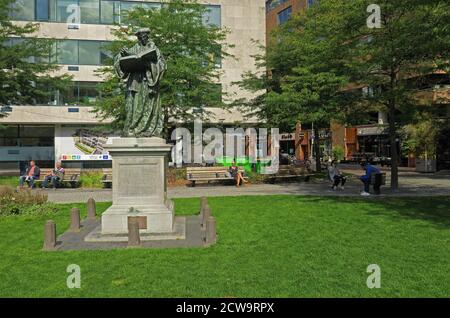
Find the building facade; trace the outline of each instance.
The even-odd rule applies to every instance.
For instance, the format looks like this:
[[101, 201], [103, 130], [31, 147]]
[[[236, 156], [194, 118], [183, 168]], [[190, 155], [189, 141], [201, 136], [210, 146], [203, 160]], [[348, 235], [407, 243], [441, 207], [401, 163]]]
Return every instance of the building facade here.
[[266, 22], [267, 34], [266, 43], [270, 43], [271, 32], [279, 25], [280, 25], [287, 21], [292, 15], [305, 9], [314, 3], [314, 0], [266, 0]]
[[[49, 101], [38, 101], [35, 105], [7, 106], [8, 116], [0, 119], [0, 124], [4, 126], [0, 133], [0, 165], [8, 167], [16, 167], [19, 162], [35, 159], [47, 165], [52, 165], [55, 160], [90, 161], [109, 160], [108, 156], [99, 156], [99, 150], [84, 143], [80, 144], [73, 140], [82, 140], [79, 135], [84, 134], [101, 124], [92, 112], [92, 106], [99, 97], [96, 85], [103, 80], [95, 73], [111, 55], [104, 47], [109, 42], [115, 40], [111, 32], [115, 25], [126, 23], [126, 11], [137, 6], [146, 8], [155, 9], [161, 6], [161, 1], [77, 0], [18, 0], [15, 5], [17, 9], [11, 19], [18, 24], [24, 24], [31, 21], [39, 24], [39, 29], [34, 36], [41, 38], [56, 38], [56, 62], [61, 66], [58, 73], [68, 73], [74, 77], [68, 94], [55, 93]], [[252, 56], [260, 52], [253, 40], [265, 44], [266, 35], [265, 0], [203, 0], [199, 2], [207, 7], [207, 13], [204, 17], [205, 23], [214, 24], [230, 30], [226, 42], [235, 46], [228, 51], [235, 58], [224, 58], [217, 67], [221, 69], [220, 84], [224, 92], [236, 99], [248, 97], [248, 93], [232, 83], [240, 80], [243, 72], [256, 70]], [[253, 123], [257, 120], [246, 118], [237, 110], [230, 113], [219, 108], [212, 107], [208, 109], [211, 114], [209, 122], [223, 124], [241, 122]], [[80, 148], [84, 150], [80, 155]]]

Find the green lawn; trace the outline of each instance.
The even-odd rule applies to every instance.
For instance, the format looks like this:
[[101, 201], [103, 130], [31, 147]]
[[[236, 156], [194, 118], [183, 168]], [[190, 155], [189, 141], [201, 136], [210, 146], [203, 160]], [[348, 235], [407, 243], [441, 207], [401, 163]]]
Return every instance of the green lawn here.
[[[224, 297], [351, 297], [355, 296], [366, 297], [450, 297], [450, 198], [385, 199], [333, 198], [289, 196], [257, 196], [245, 197], [211, 198], [210, 204], [217, 219], [218, 244], [209, 248], [181, 249], [141, 249], [102, 251], [42, 252], [43, 225], [48, 216], [0, 217], [0, 297]], [[67, 289], [66, 284], [68, 264], [78, 264], [81, 268], [81, 289]], [[381, 289], [368, 289], [366, 284], [368, 264], [378, 264], [381, 268]], [[197, 213], [199, 199], [177, 199], [177, 213], [187, 215]], [[60, 212], [50, 217], [57, 222], [59, 234], [68, 227], [70, 205], [61, 205]], [[107, 209], [108, 204], [97, 204], [101, 210]], [[84, 205], [79, 205], [84, 214]]]
[[19, 177], [13, 176], [0, 176], [0, 186], [8, 186], [17, 187], [19, 184]]

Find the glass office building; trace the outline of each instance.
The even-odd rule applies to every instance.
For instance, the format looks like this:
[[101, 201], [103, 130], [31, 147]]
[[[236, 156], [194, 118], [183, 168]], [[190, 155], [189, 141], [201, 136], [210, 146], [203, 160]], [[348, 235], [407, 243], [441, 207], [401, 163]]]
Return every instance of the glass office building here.
[[[36, 34], [36, 38], [51, 38], [56, 40], [50, 58], [60, 66], [59, 74], [67, 73], [73, 77], [72, 83], [63, 90], [51, 92], [49, 99], [35, 100], [32, 105], [0, 105], [8, 111], [8, 116], [0, 119], [0, 125], [7, 128], [0, 131], [0, 170], [3, 163], [14, 163], [35, 159], [46, 165], [62, 158], [63, 154], [67, 157], [77, 149], [65, 146], [81, 131], [91, 133], [90, 129], [99, 125], [100, 120], [92, 112], [92, 106], [100, 96], [97, 87], [102, 81], [97, 71], [106, 65], [112, 54], [107, 49], [109, 43], [114, 40], [112, 30], [119, 25], [127, 25], [127, 11], [137, 7], [156, 10], [164, 6], [164, 1], [140, 0], [133, 1], [105, 0], [18, 0], [12, 5], [11, 20], [15, 23], [34, 22], [40, 24]], [[259, 47], [253, 44], [254, 39], [265, 46], [265, 0], [245, 0], [239, 1], [217, 0], [204, 0], [200, 1], [207, 9], [203, 17], [203, 23], [228, 29], [227, 43], [234, 46], [228, 50], [235, 58], [216, 59], [215, 64], [221, 75], [217, 84], [218, 89], [237, 99], [244, 98], [249, 94], [232, 84], [239, 81], [243, 73], [256, 70], [252, 56], [260, 54]], [[227, 112], [211, 106], [211, 121], [223, 124], [248, 121], [239, 111]], [[6, 45], [12, 45], [24, 39], [13, 38], [8, 40]], [[40, 132], [35, 136], [29, 136], [30, 129]], [[108, 123], [110, 119], [101, 122]]]

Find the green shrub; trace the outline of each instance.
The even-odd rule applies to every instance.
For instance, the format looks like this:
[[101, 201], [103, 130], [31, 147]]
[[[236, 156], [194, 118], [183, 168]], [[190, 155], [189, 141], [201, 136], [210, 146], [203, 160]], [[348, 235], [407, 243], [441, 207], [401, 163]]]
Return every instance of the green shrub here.
[[16, 190], [10, 187], [0, 186], [0, 216], [20, 215], [53, 213], [57, 211], [56, 205], [52, 203], [47, 203], [47, 195], [39, 191], [34, 191], [27, 189]]
[[337, 145], [333, 147], [333, 158], [338, 161], [340, 161], [344, 160], [345, 156], [345, 151], [343, 147], [339, 145]]
[[56, 213], [59, 210], [56, 204], [51, 202], [47, 202], [42, 204], [33, 204], [35, 205], [27, 204], [23, 204], [11, 203], [3, 205], [0, 205], [0, 216], [28, 215], [43, 215]]
[[0, 205], [11, 203], [21, 204], [42, 204], [47, 202], [47, 194], [39, 191], [34, 191], [27, 189], [16, 190], [13, 188], [5, 186], [0, 186]]
[[103, 176], [103, 175], [102, 171], [94, 170], [90, 170], [92, 171], [84, 171], [81, 173], [79, 181], [80, 181], [80, 186], [86, 188], [102, 188], [103, 186], [102, 180]]

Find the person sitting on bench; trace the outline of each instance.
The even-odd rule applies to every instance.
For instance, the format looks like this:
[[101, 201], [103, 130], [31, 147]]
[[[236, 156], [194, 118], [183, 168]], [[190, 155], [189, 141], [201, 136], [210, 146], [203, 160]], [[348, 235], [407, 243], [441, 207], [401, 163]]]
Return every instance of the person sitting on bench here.
[[229, 169], [229, 172], [231, 175], [236, 181], [236, 186], [238, 187], [242, 184], [248, 182], [246, 181], [245, 181], [242, 175], [239, 170], [238, 165], [237, 167], [235, 159], [233, 159], [232, 164]]
[[34, 188], [34, 180], [38, 180], [40, 177], [40, 168], [36, 165], [34, 160], [31, 160], [29, 166], [26, 171], [25, 175], [20, 176], [19, 180], [19, 184], [22, 189], [24, 185], [24, 181], [28, 183], [29, 187]]
[[336, 190], [338, 188], [339, 184], [341, 184], [340, 188], [342, 191], [347, 180], [348, 179], [344, 176], [343, 176], [339, 169], [338, 169], [336, 160], [333, 160], [328, 168], [329, 177], [332, 182], [333, 182], [332, 189], [332, 190]]
[[56, 162], [55, 169], [52, 170], [51, 174], [45, 176], [44, 180], [41, 187], [43, 188], [43, 189], [47, 187], [48, 183], [51, 181], [52, 184], [54, 189], [58, 188], [61, 180], [63, 179], [65, 171], [63, 167], [62, 169], [61, 162]]
[[[366, 171], [365, 175], [361, 176], [360, 179], [364, 184], [364, 191], [360, 193], [363, 196], [369, 196], [370, 194], [370, 190], [371, 178], [372, 174], [375, 174], [375, 178], [377, 175], [381, 176], [380, 170], [377, 168], [369, 164], [365, 161], [362, 161], [361, 164], [362, 169]], [[375, 182], [374, 188], [375, 194], [380, 194], [380, 188], [381, 182]]]

